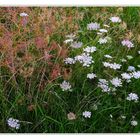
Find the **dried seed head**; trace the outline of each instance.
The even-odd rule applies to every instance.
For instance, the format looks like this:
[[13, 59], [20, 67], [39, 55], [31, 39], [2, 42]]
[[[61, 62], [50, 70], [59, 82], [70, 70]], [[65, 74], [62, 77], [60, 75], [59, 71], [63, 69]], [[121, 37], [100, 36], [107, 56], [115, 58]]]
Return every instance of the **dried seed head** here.
[[76, 119], [76, 115], [72, 112], [71, 112], [67, 114], [68, 120], [75, 120]]

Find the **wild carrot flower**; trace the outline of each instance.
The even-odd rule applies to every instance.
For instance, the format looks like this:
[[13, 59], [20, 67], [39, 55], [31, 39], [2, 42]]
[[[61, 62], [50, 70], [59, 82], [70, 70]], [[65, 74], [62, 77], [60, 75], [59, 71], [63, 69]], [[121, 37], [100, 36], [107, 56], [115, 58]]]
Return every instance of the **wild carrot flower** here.
[[111, 17], [110, 20], [114, 23], [120, 23], [121, 21], [122, 20], [118, 17]]
[[90, 118], [91, 116], [91, 112], [87, 111], [85, 111], [84, 110], [83, 115], [85, 118]]
[[93, 73], [89, 73], [88, 75], [87, 73], [87, 78], [92, 79], [93, 79], [97, 76]]
[[127, 72], [128, 71], [135, 71], [135, 67], [133, 66], [128, 66]]
[[114, 69], [114, 70], [122, 68], [121, 67], [121, 65], [119, 64], [106, 62], [103, 62], [103, 64], [106, 68], [107, 67]]
[[87, 24], [87, 30], [98, 30], [100, 28], [100, 24], [96, 23], [97, 22], [93, 23], [93, 22], [89, 24]]
[[82, 53], [82, 54], [75, 57], [75, 60], [78, 61], [84, 65], [82, 66], [88, 67], [93, 63], [95, 62], [92, 60], [92, 56], [88, 55], [90, 54]]
[[87, 47], [83, 49], [83, 51], [88, 53], [92, 53], [96, 51], [96, 47], [94, 46], [89, 47], [91, 46], [87, 46]]
[[71, 91], [71, 86], [69, 82], [63, 81], [60, 85], [60, 86], [62, 89], [62, 91], [67, 91], [67, 90]]
[[137, 126], [138, 124], [139, 123], [135, 120], [132, 120], [131, 123], [132, 126]]
[[7, 121], [8, 125], [12, 128], [19, 129], [20, 126], [19, 121], [19, 120], [13, 118], [9, 118]]
[[126, 99], [130, 101], [136, 101], [134, 102], [138, 101], [139, 98], [137, 94], [135, 93], [130, 93]]
[[131, 41], [127, 40], [124, 40], [120, 43], [122, 43], [122, 45], [127, 47], [130, 48], [134, 47], [134, 45]]
[[122, 85], [122, 83], [121, 78], [120, 80], [117, 76], [116, 78], [114, 78], [111, 80], [110, 81], [112, 84], [113, 85], [116, 87], [121, 87]]
[[81, 48], [83, 44], [82, 42], [73, 42], [71, 45], [72, 48]]
[[66, 63], [64, 64], [75, 64], [75, 60], [72, 58], [65, 58], [64, 62]]
[[106, 44], [108, 40], [105, 38], [100, 38], [98, 42], [100, 43], [98, 44]]

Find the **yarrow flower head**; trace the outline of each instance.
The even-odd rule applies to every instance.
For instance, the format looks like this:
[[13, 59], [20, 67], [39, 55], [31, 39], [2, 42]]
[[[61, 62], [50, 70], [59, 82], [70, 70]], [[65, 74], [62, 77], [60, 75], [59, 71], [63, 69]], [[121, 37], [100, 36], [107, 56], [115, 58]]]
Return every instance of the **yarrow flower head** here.
[[19, 16], [23, 17], [27, 17], [28, 15], [28, 14], [24, 12], [19, 14], [21, 15]]
[[78, 61], [83, 64], [83, 66], [89, 67], [92, 63], [94, 63], [93, 59], [92, 61], [92, 56], [91, 56], [88, 54], [84, 53], [75, 57], [75, 60]]
[[94, 46], [89, 47], [91, 46], [87, 46], [87, 47], [83, 49], [83, 51], [88, 53], [92, 53], [96, 51], [96, 47]]
[[135, 71], [135, 67], [133, 66], [129, 66], [127, 70], [128, 71]]
[[111, 80], [110, 81], [112, 84], [113, 85], [116, 87], [121, 87], [122, 85], [122, 83], [121, 78], [120, 80], [117, 76], [116, 78], [114, 78]]
[[106, 44], [108, 40], [106, 39], [108, 38], [100, 38], [98, 42], [100, 43], [98, 44]]
[[13, 118], [9, 118], [7, 121], [8, 125], [12, 128], [19, 129], [20, 125], [19, 120]]
[[133, 101], [137, 102], [139, 98], [137, 94], [135, 93], [130, 93], [126, 99], [130, 101]]
[[122, 68], [121, 67], [121, 65], [119, 64], [106, 62], [103, 62], [103, 64], [106, 68], [107, 67], [114, 69], [114, 70]]
[[110, 89], [108, 85], [108, 81], [105, 79], [99, 79], [98, 86], [99, 87], [102, 89], [102, 92], [110, 92], [111, 89]]
[[82, 42], [73, 42], [71, 45], [72, 48], [81, 48], [83, 44]]
[[134, 45], [131, 41], [127, 40], [124, 40], [121, 42], [123, 46], [125, 46], [129, 48], [133, 48], [134, 46]]
[[75, 60], [72, 58], [67, 58], [64, 60], [65, 64], [75, 64]]
[[91, 116], [91, 112], [87, 111], [85, 111], [84, 110], [83, 115], [85, 118], [90, 118]]
[[94, 79], [96, 76], [97, 75], [93, 73], [89, 73], [88, 75], [87, 73], [87, 78], [92, 79]]
[[139, 123], [135, 120], [132, 120], [131, 123], [132, 126], [137, 126], [138, 124]]
[[140, 77], [140, 71], [134, 71], [136, 72], [132, 72], [132, 77], [136, 79], [139, 79]]
[[97, 22], [93, 23], [93, 22], [89, 24], [87, 24], [87, 30], [98, 30], [100, 28], [100, 24], [96, 23]]
[[71, 86], [69, 82], [63, 81], [61, 85], [60, 83], [60, 87], [62, 88], [62, 91], [67, 91], [67, 90], [71, 91]]
[[122, 20], [118, 17], [111, 17], [110, 20], [114, 23], [120, 23], [121, 21]]
[[133, 77], [128, 73], [122, 73], [121, 75], [123, 79], [128, 80], [129, 80]]

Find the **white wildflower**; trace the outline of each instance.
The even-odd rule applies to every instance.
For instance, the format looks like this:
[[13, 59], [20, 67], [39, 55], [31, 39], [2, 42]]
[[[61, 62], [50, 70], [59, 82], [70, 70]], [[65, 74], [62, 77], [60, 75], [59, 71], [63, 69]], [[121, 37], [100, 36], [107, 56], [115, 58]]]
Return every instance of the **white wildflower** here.
[[138, 54], [140, 54], [140, 51], [138, 51]]
[[136, 101], [134, 102], [138, 101], [139, 98], [137, 94], [135, 93], [130, 93], [126, 99], [130, 101]]
[[121, 87], [122, 85], [122, 83], [121, 78], [120, 80], [117, 76], [116, 78], [114, 78], [111, 80], [110, 81], [112, 84], [113, 85], [116, 87]]
[[62, 91], [66, 91], [67, 90], [71, 91], [71, 86], [69, 82], [63, 81], [61, 85], [60, 83], [60, 87], [62, 88]]
[[131, 41], [127, 40], [124, 40], [121, 42], [123, 46], [128, 46], [126, 47], [130, 48], [134, 47], [134, 45]]
[[94, 46], [90, 46], [92, 47], [87, 46], [87, 47], [83, 49], [83, 51], [88, 53], [92, 53], [96, 51], [96, 47]]
[[126, 73], [122, 73], [121, 75], [123, 79], [124, 79], [128, 80], [132, 78], [132, 76], [130, 74]]
[[65, 58], [64, 62], [66, 63], [64, 64], [75, 64], [75, 60], [72, 58]]
[[85, 118], [90, 118], [91, 116], [91, 112], [87, 111], [85, 111], [84, 110], [83, 115]]
[[83, 44], [82, 42], [73, 42], [71, 45], [72, 48], [81, 48]]
[[106, 68], [107, 67], [114, 69], [114, 70], [122, 68], [121, 67], [121, 65], [119, 64], [106, 62], [103, 62], [103, 64]]
[[108, 86], [108, 81], [105, 79], [99, 79], [98, 86], [99, 87], [102, 89], [102, 92], [110, 92], [110, 88]]
[[132, 72], [132, 77], [136, 79], [139, 79], [140, 77], [140, 71], [134, 71], [136, 72]]
[[13, 118], [9, 118], [7, 121], [8, 125], [13, 128], [18, 129], [19, 129], [20, 126], [19, 121], [19, 120]]
[[131, 123], [132, 126], [137, 126], [138, 124], [139, 123], [135, 120], [132, 120]]
[[92, 61], [92, 56], [91, 56], [88, 54], [84, 53], [75, 57], [75, 60], [78, 61], [83, 64], [83, 66], [89, 67], [92, 63], [94, 63], [93, 59]]
[[87, 78], [92, 79], [94, 79], [96, 76], [97, 75], [93, 73], [89, 73], [88, 75], [87, 73]]
[[118, 23], [116, 22], [120, 23], [121, 21], [122, 20], [118, 17], [111, 17], [110, 20], [114, 23]]
[[100, 28], [100, 24], [96, 23], [97, 22], [93, 23], [93, 22], [89, 24], [87, 24], [87, 30], [98, 30]]
[[100, 43], [98, 44], [106, 44], [108, 40], [105, 38], [100, 38], [98, 42]]
[[135, 67], [133, 66], [129, 66], [127, 70], [128, 71], [135, 71]]

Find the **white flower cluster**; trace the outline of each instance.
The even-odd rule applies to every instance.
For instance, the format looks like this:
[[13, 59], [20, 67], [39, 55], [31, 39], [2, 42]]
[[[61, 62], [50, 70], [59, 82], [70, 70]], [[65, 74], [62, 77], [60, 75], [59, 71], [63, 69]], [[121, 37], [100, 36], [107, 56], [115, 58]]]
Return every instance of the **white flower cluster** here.
[[98, 30], [100, 28], [100, 24], [96, 23], [97, 22], [93, 23], [93, 22], [89, 24], [87, 24], [87, 30]]
[[98, 44], [106, 44], [108, 40], [106, 39], [108, 38], [100, 38], [98, 42], [100, 43]]
[[102, 89], [102, 92], [110, 92], [110, 89], [108, 85], [108, 81], [105, 79], [99, 79], [98, 86], [99, 87]]
[[131, 74], [127, 73], [122, 73], [121, 75], [123, 79], [127, 80], [127, 82], [128, 82], [132, 81], [130, 79], [132, 78]]
[[84, 110], [83, 115], [85, 118], [90, 118], [91, 116], [91, 112], [87, 111], [85, 111]]
[[128, 67], [127, 71], [131, 71], [129, 72], [134, 71], [135, 71], [135, 67], [133, 66], [128, 66]]
[[136, 79], [139, 79], [140, 77], [140, 71], [134, 71], [136, 72], [132, 72], [132, 77]]
[[13, 118], [9, 118], [7, 121], [8, 125], [13, 128], [18, 129], [19, 129], [20, 126], [19, 121], [19, 120]]
[[137, 126], [138, 124], [139, 123], [135, 120], [132, 120], [131, 123], [132, 126]]
[[117, 76], [116, 78], [114, 78], [111, 80], [110, 81], [112, 84], [113, 85], [116, 87], [121, 87], [122, 85], [122, 83], [121, 78], [120, 80]]
[[66, 63], [64, 64], [75, 64], [76, 61], [72, 58], [65, 58], [64, 62]]
[[110, 20], [114, 23], [120, 23], [121, 21], [122, 20], [118, 17], [111, 17]]
[[130, 93], [126, 99], [130, 101], [133, 101], [137, 102], [139, 98], [137, 94], [135, 93]]
[[96, 76], [97, 75], [93, 73], [89, 73], [88, 75], [87, 73], [87, 78], [92, 79], [94, 79]]
[[128, 46], [126, 47], [130, 48], [134, 47], [134, 45], [131, 41], [127, 40], [124, 40], [121, 42], [123, 46]]
[[67, 91], [67, 90], [71, 91], [71, 86], [69, 82], [63, 81], [60, 85], [60, 86], [62, 89], [62, 91]]
[[96, 51], [96, 47], [94, 46], [89, 47], [91, 46], [87, 46], [87, 47], [83, 49], [83, 51], [88, 53], [92, 53]]
[[84, 65], [82, 66], [88, 67], [93, 63], [95, 62], [92, 60], [92, 56], [91, 56], [87, 53], [82, 53], [82, 54], [75, 57], [75, 60], [80, 62], [80, 63]]
[[72, 44], [71, 42], [71, 47], [74, 48], [81, 48], [83, 44], [82, 42], [73, 42]]
[[121, 65], [119, 64], [106, 62], [103, 62], [103, 65], [106, 67], [108, 67], [115, 70], [118, 69], [122, 68], [121, 67]]

